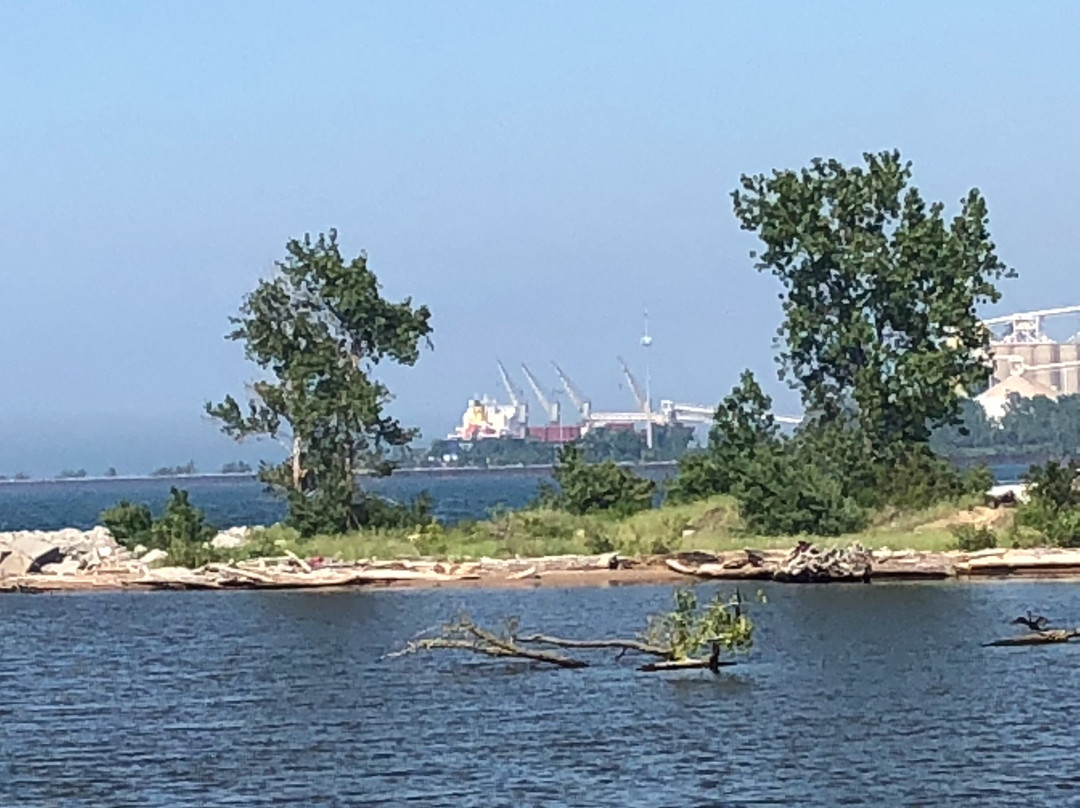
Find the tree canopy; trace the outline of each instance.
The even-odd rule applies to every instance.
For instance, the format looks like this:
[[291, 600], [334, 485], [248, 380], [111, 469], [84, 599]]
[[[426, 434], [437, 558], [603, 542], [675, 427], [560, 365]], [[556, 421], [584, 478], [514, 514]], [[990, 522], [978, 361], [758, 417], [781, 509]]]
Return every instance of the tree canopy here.
[[912, 166], [895, 151], [863, 155], [863, 166], [846, 166], [836, 160], [815, 159], [802, 170], [777, 170], [768, 175], [742, 176], [741, 187], [733, 192], [734, 210], [742, 228], [757, 233], [764, 249], [750, 253], [760, 271], [769, 271], [781, 281], [784, 319], [779, 332], [781, 375], [800, 391], [807, 412], [820, 420], [854, 417], [874, 451], [899, 441], [926, 442], [933, 427], [954, 421], [962, 396], [987, 383], [989, 334], [976, 315], [977, 305], [999, 300], [997, 281], [1013, 274], [998, 257], [989, 233], [987, 205], [976, 188], [962, 199], [959, 213], [947, 222], [942, 202], [927, 203], [910, 183]]
[[276, 272], [246, 297], [228, 338], [244, 343], [246, 357], [266, 373], [264, 378], [254, 383], [245, 406], [229, 395], [220, 404], [207, 404], [208, 413], [221, 421], [223, 432], [239, 439], [261, 435], [284, 440], [290, 448], [290, 460], [278, 467], [263, 467], [260, 477], [285, 493], [290, 507], [289, 522], [304, 535], [342, 531], [360, 526], [371, 511], [356, 488], [355, 473], [362, 468], [386, 475], [393, 468], [386, 458], [386, 449], [405, 445], [418, 434], [384, 412], [392, 397], [387, 386], [373, 377], [374, 368], [384, 360], [412, 366], [432, 333], [428, 307], [414, 306], [410, 297], [395, 303], [384, 298], [364, 252], [348, 261], [343, 256], [334, 229], [325, 234], [288, 241], [284, 260], [276, 264]]

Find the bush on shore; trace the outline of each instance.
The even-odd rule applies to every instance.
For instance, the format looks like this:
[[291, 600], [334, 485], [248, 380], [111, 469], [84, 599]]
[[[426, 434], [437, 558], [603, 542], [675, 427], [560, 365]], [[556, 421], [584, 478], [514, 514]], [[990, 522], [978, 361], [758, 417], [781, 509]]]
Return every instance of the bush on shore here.
[[1046, 542], [1054, 546], [1065, 547], [1080, 547], [1080, 466], [1074, 461], [1064, 464], [1051, 460], [1044, 465], [1031, 467], [1025, 477], [1028, 487], [1028, 501], [1017, 510], [1016, 527], [1033, 530]]
[[217, 559], [219, 554], [208, 544], [217, 530], [207, 523], [204, 512], [191, 504], [187, 491], [173, 487], [162, 516], [155, 519], [147, 506], [124, 500], [101, 514], [101, 522], [121, 545], [130, 550], [140, 545], [150, 549], [160, 549], [168, 552], [170, 563], [186, 566], [197, 566]]
[[570, 442], [559, 451], [557, 464], [552, 471], [557, 487], [544, 484], [538, 498], [538, 504], [577, 515], [603, 512], [620, 517], [625, 517], [652, 507], [656, 489], [656, 483], [610, 461], [592, 464], [586, 461], [583, 448]]

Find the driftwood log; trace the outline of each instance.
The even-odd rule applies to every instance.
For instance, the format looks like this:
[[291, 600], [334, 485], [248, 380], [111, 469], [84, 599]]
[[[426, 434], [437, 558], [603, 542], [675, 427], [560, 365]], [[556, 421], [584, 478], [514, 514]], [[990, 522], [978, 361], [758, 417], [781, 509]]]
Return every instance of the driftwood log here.
[[857, 544], [847, 548], [819, 548], [808, 542], [800, 541], [781, 563], [778, 569], [773, 572], [772, 579], [781, 582], [809, 583], [840, 581], [870, 581], [873, 567], [873, 557], [871, 552]]
[[1016, 637], [1000, 639], [985, 643], [983, 647], [1026, 646], [1065, 643], [1080, 636], [1080, 630], [1072, 629], [1064, 629], [1060, 630], [1049, 630], [1024, 634]]

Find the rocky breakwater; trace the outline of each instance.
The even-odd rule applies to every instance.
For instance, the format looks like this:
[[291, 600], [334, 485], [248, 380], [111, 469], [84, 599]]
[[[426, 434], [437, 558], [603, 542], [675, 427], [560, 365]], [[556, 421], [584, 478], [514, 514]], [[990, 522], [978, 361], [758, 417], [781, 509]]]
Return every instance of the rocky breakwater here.
[[[137, 546], [130, 550], [119, 543], [104, 526], [97, 526], [87, 531], [71, 528], [54, 531], [24, 531], [0, 532], [0, 584], [10, 585], [29, 576], [35, 578], [104, 575], [110, 573], [145, 573], [150, 567], [164, 563], [168, 558], [167, 551]], [[235, 527], [218, 533], [209, 543], [214, 549], [223, 550], [239, 547], [246, 543], [253, 528]]]
[[57, 575], [72, 574], [134, 560], [133, 554], [118, 543], [106, 528], [100, 526], [86, 531], [71, 528], [55, 531], [17, 531], [0, 533], [0, 578], [21, 576], [34, 573]]

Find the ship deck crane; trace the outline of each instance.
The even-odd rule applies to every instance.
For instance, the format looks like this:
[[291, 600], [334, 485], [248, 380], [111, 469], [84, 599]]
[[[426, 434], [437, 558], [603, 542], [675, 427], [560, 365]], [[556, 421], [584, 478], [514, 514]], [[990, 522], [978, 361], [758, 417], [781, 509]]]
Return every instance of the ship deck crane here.
[[529, 370], [526, 365], [522, 364], [522, 370], [537, 399], [548, 418], [548, 422], [553, 424], [559, 422], [559, 407], [558, 402], [552, 402], [547, 398], [537, 380]]
[[520, 409], [522, 405], [522, 397], [520, 392], [514, 386], [504, 365], [501, 360], [497, 360], [497, 363], [502, 382], [511, 403], [516, 409]]
[[648, 402], [645, 394], [635, 378], [624, 360], [618, 356], [618, 360], [636, 401], [641, 412], [648, 412]]
[[584, 421], [589, 421], [591, 410], [591, 402], [583, 396], [556, 362], [551, 361], [557, 375], [561, 382], [566, 393]]
[[502, 382], [514, 411], [514, 415], [512, 431], [515, 436], [522, 436], [527, 432], [528, 416], [528, 406], [521, 391], [514, 385], [506, 369], [501, 360], [497, 360], [498, 367]]

